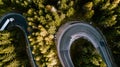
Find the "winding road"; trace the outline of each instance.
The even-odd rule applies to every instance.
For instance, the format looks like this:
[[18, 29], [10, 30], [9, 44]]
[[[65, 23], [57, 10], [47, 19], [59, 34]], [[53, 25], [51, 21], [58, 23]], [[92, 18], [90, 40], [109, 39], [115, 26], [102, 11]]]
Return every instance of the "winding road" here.
[[[99, 52], [104, 59], [107, 66], [108, 67], [117, 67], [115, 63], [114, 62], [114, 58], [113, 60], [112, 55], [109, 48], [108, 48], [106, 40], [102, 33], [100, 31], [89, 24], [86, 23], [82, 21], [73, 21], [66, 23], [67, 24], [61, 26], [56, 35], [56, 44], [59, 58], [63, 66], [64, 67], [74, 67], [74, 65], [71, 59], [70, 52], [70, 48], [72, 44], [75, 40], [79, 38], [83, 38], [91, 42], [93, 45]], [[14, 27], [18, 28], [22, 31], [23, 31], [25, 36], [27, 45], [26, 44], [27, 50], [27, 51], [32, 67], [36, 67], [36, 65], [33, 58], [30, 47], [29, 42], [27, 36], [27, 24], [24, 17], [22, 15], [15, 13], [11, 13], [7, 14], [0, 19], [0, 31], [12, 29], [10, 28]]]
[[102, 59], [103, 57], [107, 66], [108, 67], [117, 67], [115, 63], [114, 62], [114, 58], [113, 60], [112, 55], [109, 48], [108, 48], [106, 40], [102, 33], [100, 31], [89, 24], [86, 23], [82, 21], [72, 21], [70, 22], [69, 22], [61, 26], [56, 35], [56, 44], [59, 58], [63, 66], [64, 67], [74, 67], [74, 65], [71, 59], [70, 54], [70, 48], [72, 44], [72, 42], [73, 42], [77, 39], [82, 37], [83, 38], [91, 42], [96, 49], [98, 50], [102, 57]]
[[[9, 13], [0, 18], [0, 31], [8, 30], [12, 29], [17, 28], [24, 33], [24, 35], [26, 42], [26, 48], [25, 46], [27, 54], [29, 58], [30, 64], [32, 67], [36, 67], [36, 65], [34, 61], [30, 47], [30, 46], [27, 35], [28, 35], [27, 26], [26, 20], [25, 19], [21, 14], [15, 13]], [[16, 34], [17, 34], [17, 33], [16, 32]]]

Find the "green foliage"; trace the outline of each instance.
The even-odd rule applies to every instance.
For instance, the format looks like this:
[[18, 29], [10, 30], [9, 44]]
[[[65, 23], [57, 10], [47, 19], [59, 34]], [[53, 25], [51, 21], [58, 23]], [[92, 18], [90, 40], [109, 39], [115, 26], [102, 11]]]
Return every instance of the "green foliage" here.
[[[19, 33], [19, 34], [15, 34], [19, 32], [20, 31], [10, 31], [12, 32], [6, 31], [2, 31], [4, 32], [0, 32], [0, 38], [1, 36], [0, 41], [0, 66], [3, 67], [19, 67], [24, 66], [22, 67], [30, 66], [28, 59], [27, 53], [26, 51], [26, 47], [25, 44], [27, 43], [23, 42], [26, 41], [22, 39], [25, 39], [23, 37], [23, 34]], [[20, 43], [20, 39], [21, 39], [24, 41], [21, 41]], [[18, 37], [21, 36], [22, 36], [22, 37]], [[17, 35], [17, 37], [15, 36]]]
[[[59, 62], [57, 56], [56, 49], [54, 41], [54, 34], [56, 33], [57, 29], [57, 27], [61, 25], [61, 21], [66, 17], [68, 17], [72, 15], [74, 11], [73, 7], [72, 9], [73, 4], [74, 3], [70, 2], [70, 5], [68, 1], [69, 6], [70, 6], [69, 8], [65, 2], [62, 2], [65, 0], [61, 1], [58, 1], [54, 3], [60, 6], [58, 7], [52, 6], [55, 4], [48, 3], [42, 0], [38, 1], [39, 0], [34, 0], [32, 3], [32, 4], [27, 11], [27, 12], [22, 13], [27, 17], [27, 18], [29, 26], [32, 28], [33, 34], [28, 37], [31, 43], [32, 48], [33, 46], [33, 50], [32, 52], [36, 61], [36, 62], [38, 65], [39, 66], [43, 66], [41, 67], [48, 66], [46, 67], [50, 66], [50, 67], [54, 66], [58, 66]], [[65, 8], [66, 7], [62, 7], [66, 5], [68, 7]]]
[[[36, 61], [37, 65], [41, 67], [56, 67], [60, 65], [59, 62], [57, 55], [56, 48], [54, 40], [55, 37], [54, 36], [57, 31], [59, 27], [67, 21], [74, 20], [82, 20], [86, 21], [91, 22], [96, 26], [100, 28], [107, 39], [107, 41], [111, 49], [116, 62], [118, 65], [119, 66], [120, 66], [119, 64], [120, 60], [117, 58], [120, 58], [120, 38], [119, 40], [120, 34], [120, 22], [119, 24], [120, 18], [120, 0], [8, 0], [3, 0], [4, 6], [8, 7], [12, 7], [9, 9], [13, 9], [23, 14], [26, 18], [30, 27], [30, 31], [32, 31], [31, 35], [28, 37], [30, 41], [31, 45], [32, 49], [33, 48], [32, 52]], [[90, 48], [93, 48], [89, 46], [89, 48], [83, 49], [81, 48], [83, 51], [84, 54], [85, 52], [86, 57], [82, 57], [82, 64], [83, 62], [86, 63], [82, 65], [86, 65], [86, 64], [92, 67], [96, 66], [96, 64], [101, 63], [99, 66], [102, 67], [104, 67], [104, 63], [99, 60], [97, 60], [101, 57], [97, 54], [89, 56], [86, 55]], [[10, 40], [6, 39], [7, 42], [0, 42], [2, 44], [9, 43], [8, 41]], [[76, 63], [80, 62], [81, 60], [79, 59], [75, 61], [77, 62]], [[8, 4], [12, 4], [8, 6], [7, 6]], [[3, 7], [2, 9], [4, 9]], [[91, 51], [90, 53], [92, 53]], [[83, 53], [82, 55], [84, 55]]]
[[97, 51], [91, 43], [83, 38], [82, 38], [75, 40], [72, 44], [71, 50], [71, 54], [72, 60], [75, 66], [76, 67], [106, 67], [106, 65], [98, 51]]
[[[5, 64], [10, 64], [14, 59], [16, 55], [16, 53], [14, 51], [15, 49], [11, 42], [12, 40], [12, 38], [10, 38], [10, 32], [9, 34], [6, 30], [5, 32], [0, 32], [0, 38], [1, 36], [0, 41], [0, 65], [1, 67], [7, 65]], [[17, 64], [16, 63], [16, 65], [17, 65]]]
[[0, 0], [0, 5], [4, 5], [3, 4], [2, 0]]

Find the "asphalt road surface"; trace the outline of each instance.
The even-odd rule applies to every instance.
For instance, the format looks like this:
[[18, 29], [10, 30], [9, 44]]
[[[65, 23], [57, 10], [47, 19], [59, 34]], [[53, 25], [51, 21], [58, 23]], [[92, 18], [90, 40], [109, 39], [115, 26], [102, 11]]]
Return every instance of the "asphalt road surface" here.
[[69, 22], [61, 26], [56, 35], [56, 40], [58, 55], [63, 67], [74, 67], [74, 65], [71, 59], [70, 54], [70, 48], [73, 42], [77, 39], [82, 37], [83, 38], [87, 40], [92, 43], [94, 47], [98, 50], [102, 57], [102, 59], [103, 57], [107, 66], [108, 67], [117, 67], [113, 60], [112, 55], [109, 48], [108, 48], [106, 40], [102, 33], [97, 29], [93, 27], [93, 26], [82, 21], [72, 21], [70, 22]]
[[[30, 64], [32, 67], [36, 67], [36, 65], [34, 61], [30, 47], [30, 46], [27, 36], [28, 35], [27, 28], [27, 24], [25, 18], [21, 15], [17, 13], [9, 13], [0, 18], [0, 31], [8, 30], [12, 29], [17, 28], [24, 33], [24, 35], [26, 42], [26, 48], [27, 54], [29, 58], [30, 62]], [[17, 34], [17, 33], [16, 32], [16, 34]]]

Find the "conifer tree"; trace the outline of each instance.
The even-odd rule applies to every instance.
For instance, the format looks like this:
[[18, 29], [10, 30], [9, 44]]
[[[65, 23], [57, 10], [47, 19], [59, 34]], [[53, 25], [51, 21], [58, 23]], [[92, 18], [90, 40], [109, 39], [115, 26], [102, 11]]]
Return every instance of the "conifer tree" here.
[[[117, 58], [120, 58], [120, 38], [119, 40], [120, 34], [120, 25], [119, 21], [120, 13], [120, 0], [8, 0], [3, 0], [4, 6], [7, 6], [7, 4], [11, 3], [11, 5], [9, 5], [10, 8], [23, 14], [26, 18], [28, 22], [28, 24], [30, 28], [31, 35], [28, 37], [31, 44], [32, 49], [33, 48], [32, 52], [36, 61], [37, 65], [41, 67], [55, 67], [59, 66], [59, 62], [60, 63], [57, 56], [56, 47], [54, 39], [55, 38], [55, 34], [60, 26], [66, 22], [66, 21], [81, 20], [89, 22], [92, 22], [92, 24], [100, 29], [105, 36], [110, 47], [112, 51], [114, 57], [118, 66], [120, 66], [119, 64], [120, 60]], [[94, 66], [96, 63], [93, 62], [97, 62], [100, 60], [95, 60], [99, 58], [100, 57], [97, 55], [98, 57], [94, 56], [92, 58], [88, 59], [84, 58], [85, 62], [87, 63], [88, 61], [91, 62], [90, 59], [94, 60], [90, 64], [90, 66]], [[87, 51], [90, 47], [87, 49], [82, 49], [84, 50], [83, 52]], [[104, 67], [105, 66], [99, 65], [100, 67]], [[77, 61], [80, 62], [80, 60]]]
[[[25, 48], [26, 48], [25, 44], [27, 44], [25, 42], [20, 40], [20, 39], [24, 40], [23, 39], [24, 36], [18, 31], [1, 31], [0, 34], [0, 67], [19, 67], [24, 66], [22, 67], [26, 66], [24, 67], [29, 66], [30, 66], [28, 56], [27, 58], [27, 53]], [[18, 37], [18, 36], [22, 36], [23, 37]], [[19, 34], [15, 34], [18, 33], [19, 32]]]

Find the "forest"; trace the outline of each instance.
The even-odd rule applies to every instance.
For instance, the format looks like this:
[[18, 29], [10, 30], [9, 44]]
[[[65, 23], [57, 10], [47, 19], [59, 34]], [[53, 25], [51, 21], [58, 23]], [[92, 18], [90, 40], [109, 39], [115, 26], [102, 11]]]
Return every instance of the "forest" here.
[[[25, 17], [28, 24], [28, 30], [30, 33], [30, 35], [28, 35], [28, 39], [29, 39], [32, 52], [33, 55], [36, 63], [39, 67], [61, 67], [61, 64], [58, 57], [55, 41], [55, 36], [60, 26], [68, 22], [69, 21], [83, 21], [88, 22], [88, 24], [92, 23], [93, 26], [98, 28], [101, 30], [105, 37], [112, 53], [115, 60], [115, 63], [119, 66], [120, 66], [119, 62], [120, 62], [120, 23], [120, 0], [0, 0], [0, 17], [1, 17], [7, 13], [14, 12], [21, 14]], [[19, 36], [22, 36], [21, 32], [17, 31], [18, 30], [13, 31], [9, 31], [5, 30], [6, 31], [0, 31], [0, 66], [3, 67], [25, 67], [27, 66], [29, 61], [28, 61], [24, 52], [24, 38]], [[76, 45], [71, 48], [71, 53], [75, 55], [71, 57], [76, 59], [72, 61], [74, 61], [75, 67], [107, 67], [99, 54], [95, 53], [95, 49], [92, 45], [92, 44], [87, 41], [83, 39], [79, 39], [72, 43]], [[75, 49], [80, 49], [76, 51], [75, 50]], [[80, 45], [78, 44], [81, 43]]]

